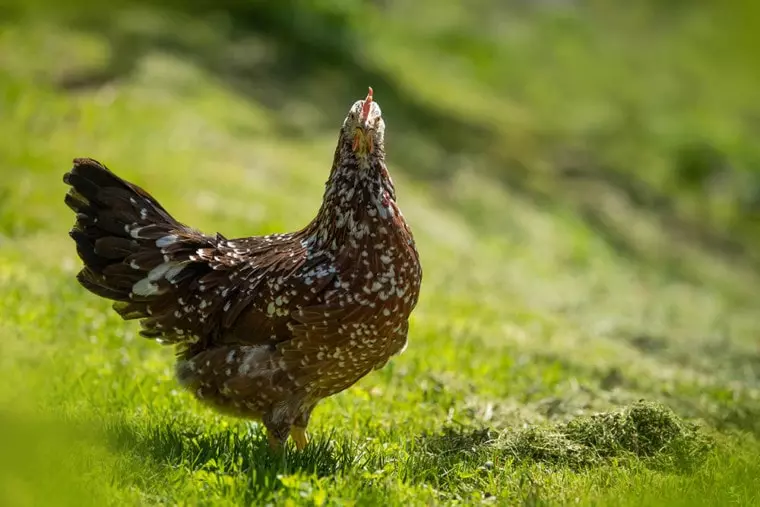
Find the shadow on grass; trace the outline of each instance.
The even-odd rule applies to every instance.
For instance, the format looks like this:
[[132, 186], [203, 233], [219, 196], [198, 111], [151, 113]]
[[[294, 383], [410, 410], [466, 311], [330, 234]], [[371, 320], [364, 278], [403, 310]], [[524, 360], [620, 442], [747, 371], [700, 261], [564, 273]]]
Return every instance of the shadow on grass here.
[[449, 481], [442, 477], [442, 471], [448, 472], [459, 466], [463, 467], [483, 465], [488, 462], [496, 434], [490, 430], [485, 428], [475, 429], [460, 427], [446, 427], [440, 434], [424, 434], [417, 438], [406, 466], [406, 478], [416, 482], [426, 482], [436, 484], [438, 488]]
[[107, 432], [111, 444], [119, 451], [136, 457], [141, 463], [147, 461], [154, 466], [158, 474], [168, 474], [172, 469], [181, 468], [194, 472], [202, 471], [212, 474], [244, 475], [248, 481], [246, 496], [252, 501], [265, 496], [281, 486], [279, 477], [301, 472], [321, 477], [336, 475], [350, 466], [357, 460], [357, 452], [350, 443], [333, 441], [331, 437], [314, 439], [304, 451], [296, 451], [289, 445], [282, 454], [270, 451], [263, 432], [252, 426], [207, 431], [202, 429], [185, 427], [181, 422], [168, 420], [164, 422], [139, 425], [120, 420], [109, 425]]

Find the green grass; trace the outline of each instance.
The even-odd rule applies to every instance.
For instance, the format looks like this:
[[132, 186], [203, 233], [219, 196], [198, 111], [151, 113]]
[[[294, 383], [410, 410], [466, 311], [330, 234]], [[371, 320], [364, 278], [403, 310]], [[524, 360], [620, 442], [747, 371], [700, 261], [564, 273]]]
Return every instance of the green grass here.
[[[695, 49], [696, 41], [716, 41], [706, 7], [675, 9], [658, 25], [647, 3], [624, 17], [595, 6], [588, 15], [513, 7], [508, 16], [494, 1], [467, 10], [455, 2], [390, 2], [384, 7], [347, 2], [286, 2], [281, 9], [232, 1], [236, 16], [211, 15], [202, 3], [143, 2], [108, 12], [9, 0], [0, 29], [0, 369], [0, 493], [3, 505], [126, 504], [429, 505], [433, 504], [760, 505], [760, 444], [760, 309], [753, 188], [760, 188], [760, 154], [751, 117], [758, 112], [757, 77], [739, 50], [750, 32], [734, 31], [731, 58]], [[317, 210], [342, 115], [372, 84], [388, 123], [387, 148], [401, 207], [415, 231], [425, 272], [421, 301], [412, 318], [409, 348], [401, 357], [318, 407], [311, 422], [312, 445], [301, 454], [290, 448], [284, 461], [269, 454], [261, 426], [219, 415], [195, 402], [172, 378], [172, 351], [148, 341], [74, 281], [79, 262], [67, 233], [73, 218], [63, 203], [63, 175], [74, 156], [92, 156], [153, 193], [176, 217], [205, 231], [234, 236], [296, 229]], [[565, 174], [573, 168], [591, 171], [582, 182]], [[699, 142], [710, 147], [688, 159]]]

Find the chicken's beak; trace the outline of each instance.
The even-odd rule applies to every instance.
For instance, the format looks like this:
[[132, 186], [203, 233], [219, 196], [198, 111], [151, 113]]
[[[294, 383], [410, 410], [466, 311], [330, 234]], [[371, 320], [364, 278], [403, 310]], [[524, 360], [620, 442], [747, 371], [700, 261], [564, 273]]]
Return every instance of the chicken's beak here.
[[353, 151], [358, 155], [365, 156], [372, 151], [373, 145], [373, 139], [368, 125], [371, 106], [373, 99], [373, 91], [371, 87], [368, 90], [368, 94], [364, 102], [360, 116], [360, 124], [355, 130], [353, 146]]
[[371, 134], [366, 127], [357, 127], [355, 131], [353, 144], [352, 147], [355, 153], [360, 156], [366, 156], [372, 151], [373, 145], [373, 140]]

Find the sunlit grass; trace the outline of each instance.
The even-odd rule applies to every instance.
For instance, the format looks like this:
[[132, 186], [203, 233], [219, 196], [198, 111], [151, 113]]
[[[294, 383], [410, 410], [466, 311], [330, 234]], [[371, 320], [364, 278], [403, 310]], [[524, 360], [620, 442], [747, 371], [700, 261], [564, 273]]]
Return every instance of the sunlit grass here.
[[[231, 89], [207, 69], [169, 51], [148, 51], [129, 75], [92, 89], [65, 91], [55, 84], [62, 73], [103, 66], [106, 40], [54, 24], [26, 21], [1, 27], [0, 43], [14, 51], [0, 55], [8, 72], [0, 77], [0, 376], [0, 492], [8, 505], [95, 504], [382, 504], [399, 505], [495, 502], [499, 504], [720, 505], [757, 503], [760, 404], [757, 301], [745, 271], [699, 251], [685, 253], [678, 265], [626, 256], [597, 235], [571, 208], [554, 202], [539, 203], [500, 184], [493, 174], [473, 169], [479, 158], [461, 157], [461, 169], [447, 182], [428, 183], [415, 177], [414, 156], [395, 156], [410, 144], [396, 135], [405, 128], [403, 113], [386, 107], [389, 157], [401, 206], [417, 237], [425, 271], [422, 299], [414, 314], [408, 351], [388, 366], [319, 406], [312, 420], [313, 445], [302, 454], [290, 449], [283, 460], [269, 454], [259, 425], [224, 417], [196, 403], [172, 378], [173, 352], [138, 337], [134, 323], [123, 323], [104, 302], [83, 291], [73, 279], [79, 264], [67, 232], [73, 219], [64, 205], [62, 176], [74, 156], [92, 156], [152, 192], [178, 219], [207, 231], [234, 236], [294, 229], [308, 221], [319, 203], [341, 117], [320, 119], [324, 126], [306, 136], [295, 135], [289, 116], [329, 114], [301, 105], [287, 111], [276, 111]], [[465, 78], [446, 83], [446, 99], [437, 104], [473, 122], [493, 121], [481, 87]], [[627, 226], [645, 239], [653, 224], [641, 215], [623, 210]], [[411, 95], [424, 96], [423, 65], [403, 77]], [[346, 107], [365, 90], [351, 90]], [[657, 238], [654, 249], [676, 247]]]

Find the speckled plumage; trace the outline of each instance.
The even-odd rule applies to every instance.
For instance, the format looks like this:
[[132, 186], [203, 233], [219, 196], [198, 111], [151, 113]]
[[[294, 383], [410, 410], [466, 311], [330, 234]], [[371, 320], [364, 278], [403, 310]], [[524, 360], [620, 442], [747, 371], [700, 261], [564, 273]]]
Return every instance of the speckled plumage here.
[[65, 202], [78, 214], [71, 234], [84, 265], [77, 280], [94, 294], [114, 300], [114, 309], [125, 319], [139, 319], [144, 336], [178, 347], [177, 378], [201, 400], [228, 414], [261, 419], [269, 431], [271, 443], [282, 443], [297, 429], [299, 448], [305, 444], [303, 433], [313, 408], [321, 399], [346, 389], [374, 369], [379, 368], [406, 346], [409, 316], [417, 303], [422, 273], [411, 232], [396, 203], [395, 189], [385, 165], [383, 118], [371, 94], [353, 104], [343, 124], [321, 207], [315, 219], [298, 232], [236, 239], [205, 235], [177, 222], [144, 190], [119, 178], [97, 161], [78, 158], [63, 180], [71, 186]]

